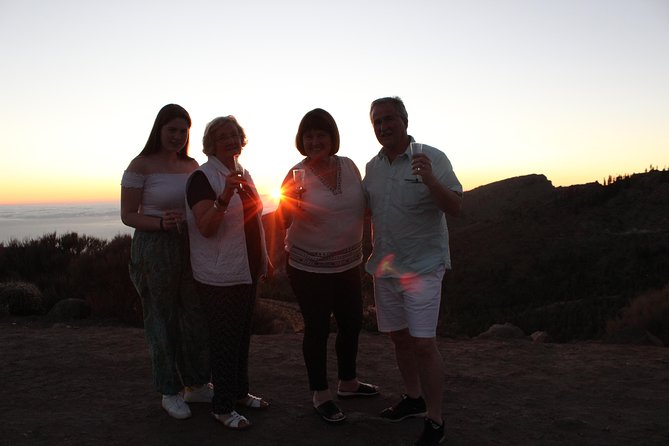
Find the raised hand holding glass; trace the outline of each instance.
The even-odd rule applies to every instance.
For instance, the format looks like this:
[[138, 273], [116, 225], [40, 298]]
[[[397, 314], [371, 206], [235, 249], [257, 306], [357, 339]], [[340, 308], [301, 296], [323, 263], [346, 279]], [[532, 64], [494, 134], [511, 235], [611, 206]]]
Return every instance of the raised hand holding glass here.
[[305, 179], [305, 169], [293, 169], [292, 171], [293, 177], [293, 181], [296, 193], [298, 198], [297, 201], [297, 208], [301, 208], [302, 195], [305, 191], [304, 187]]

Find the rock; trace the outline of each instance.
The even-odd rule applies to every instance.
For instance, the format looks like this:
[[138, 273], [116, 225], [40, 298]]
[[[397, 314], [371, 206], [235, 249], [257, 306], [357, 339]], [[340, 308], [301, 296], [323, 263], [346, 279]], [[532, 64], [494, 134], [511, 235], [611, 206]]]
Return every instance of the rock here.
[[91, 312], [90, 306], [84, 299], [68, 298], [69, 299], [64, 299], [56, 303], [49, 312], [48, 315], [52, 320], [61, 320], [84, 319], [90, 316]]
[[489, 328], [486, 332], [482, 333], [477, 337], [481, 338], [494, 338], [501, 339], [522, 338], [526, 336], [521, 329], [517, 327], [512, 324], [508, 322], [504, 324], [495, 324]]
[[550, 339], [549, 334], [543, 331], [534, 331], [530, 336], [533, 342], [538, 343], [543, 343], [550, 342]]

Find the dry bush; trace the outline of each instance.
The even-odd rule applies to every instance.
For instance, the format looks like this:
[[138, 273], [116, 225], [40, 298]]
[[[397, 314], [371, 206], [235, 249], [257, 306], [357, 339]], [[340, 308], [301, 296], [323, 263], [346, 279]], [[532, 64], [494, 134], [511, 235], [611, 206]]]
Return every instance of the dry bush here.
[[11, 281], [13, 282], [0, 283], [0, 315], [9, 315], [24, 316], [28, 315], [39, 314], [43, 312], [43, 297], [41, 292], [37, 286], [31, 283], [19, 281]]
[[631, 327], [644, 329], [658, 338], [666, 345], [669, 346], [669, 282], [664, 288], [657, 290], [651, 290], [638, 296], [631, 301], [628, 306], [623, 309], [619, 317], [613, 320], [608, 321], [607, 326], [607, 333], [612, 334], [625, 328]]

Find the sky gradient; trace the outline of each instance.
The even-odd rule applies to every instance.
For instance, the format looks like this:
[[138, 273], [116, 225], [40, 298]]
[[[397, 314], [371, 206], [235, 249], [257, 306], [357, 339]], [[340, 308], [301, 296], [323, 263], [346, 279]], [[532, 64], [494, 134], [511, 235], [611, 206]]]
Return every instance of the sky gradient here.
[[204, 163], [201, 140], [205, 124], [217, 116], [234, 114], [245, 129], [249, 143], [240, 159], [265, 195], [275, 191], [289, 168], [301, 158], [293, 143], [299, 121], [306, 112], [317, 107], [327, 109], [337, 121], [341, 135], [340, 155], [352, 158], [364, 174], [364, 165], [379, 149], [368, 116], [371, 100], [396, 94], [404, 100], [409, 113], [409, 134], [446, 152], [466, 190], [510, 177], [534, 173], [545, 174], [557, 187], [599, 181], [610, 175], [641, 172], [651, 166], [669, 168], [669, 0], [570, 0], [312, 1], [177, 1], [0, 0], [0, 153], [0, 204], [119, 200], [121, 173], [143, 147], [158, 110], [167, 103], [178, 103], [188, 110], [192, 118], [190, 155]]

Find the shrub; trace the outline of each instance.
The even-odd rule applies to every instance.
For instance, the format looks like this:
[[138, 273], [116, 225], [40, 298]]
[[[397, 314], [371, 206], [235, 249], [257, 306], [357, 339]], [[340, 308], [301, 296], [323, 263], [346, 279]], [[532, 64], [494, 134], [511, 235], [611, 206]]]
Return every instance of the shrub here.
[[105, 241], [86, 236], [80, 236], [76, 233], [68, 233], [58, 236], [54, 233], [46, 234], [39, 238], [22, 241], [12, 240], [0, 250], [0, 281], [23, 281], [35, 284], [42, 292], [44, 310], [48, 310], [57, 302], [65, 298], [84, 298], [81, 288], [72, 283], [68, 270], [72, 261], [82, 256], [87, 255], [94, 257], [94, 253], [98, 252], [106, 245]]
[[111, 240], [101, 245], [95, 250], [90, 250], [76, 257], [69, 265], [68, 272], [71, 281], [72, 287], [78, 289], [81, 297], [85, 299], [91, 307], [92, 313], [98, 317], [109, 317], [118, 319], [123, 322], [135, 326], [142, 326], [143, 317], [140, 299], [129, 277], [128, 268], [130, 255], [131, 237], [127, 235], [118, 235]]
[[644, 329], [658, 338], [667, 346], [669, 346], [669, 283], [661, 289], [657, 290], [651, 290], [641, 294], [632, 300], [628, 306], [623, 309], [618, 317], [607, 322], [607, 333], [612, 334], [625, 328], [631, 327]]
[[10, 315], [24, 316], [28, 315], [39, 314], [43, 312], [42, 294], [38, 287], [31, 283], [17, 281], [17, 282], [0, 283], [0, 315]]
[[91, 307], [93, 315], [97, 317], [113, 317], [130, 324], [141, 326], [141, 305], [137, 294], [129, 278], [128, 267], [130, 253], [131, 237], [127, 235], [120, 235], [109, 241], [79, 235], [75, 233], [67, 233], [61, 236], [51, 233], [36, 239], [26, 240], [21, 242], [14, 240], [5, 245], [0, 245], [0, 281], [20, 281], [34, 283], [42, 292], [42, 307], [47, 312], [54, 304], [64, 299], [85, 299]]

